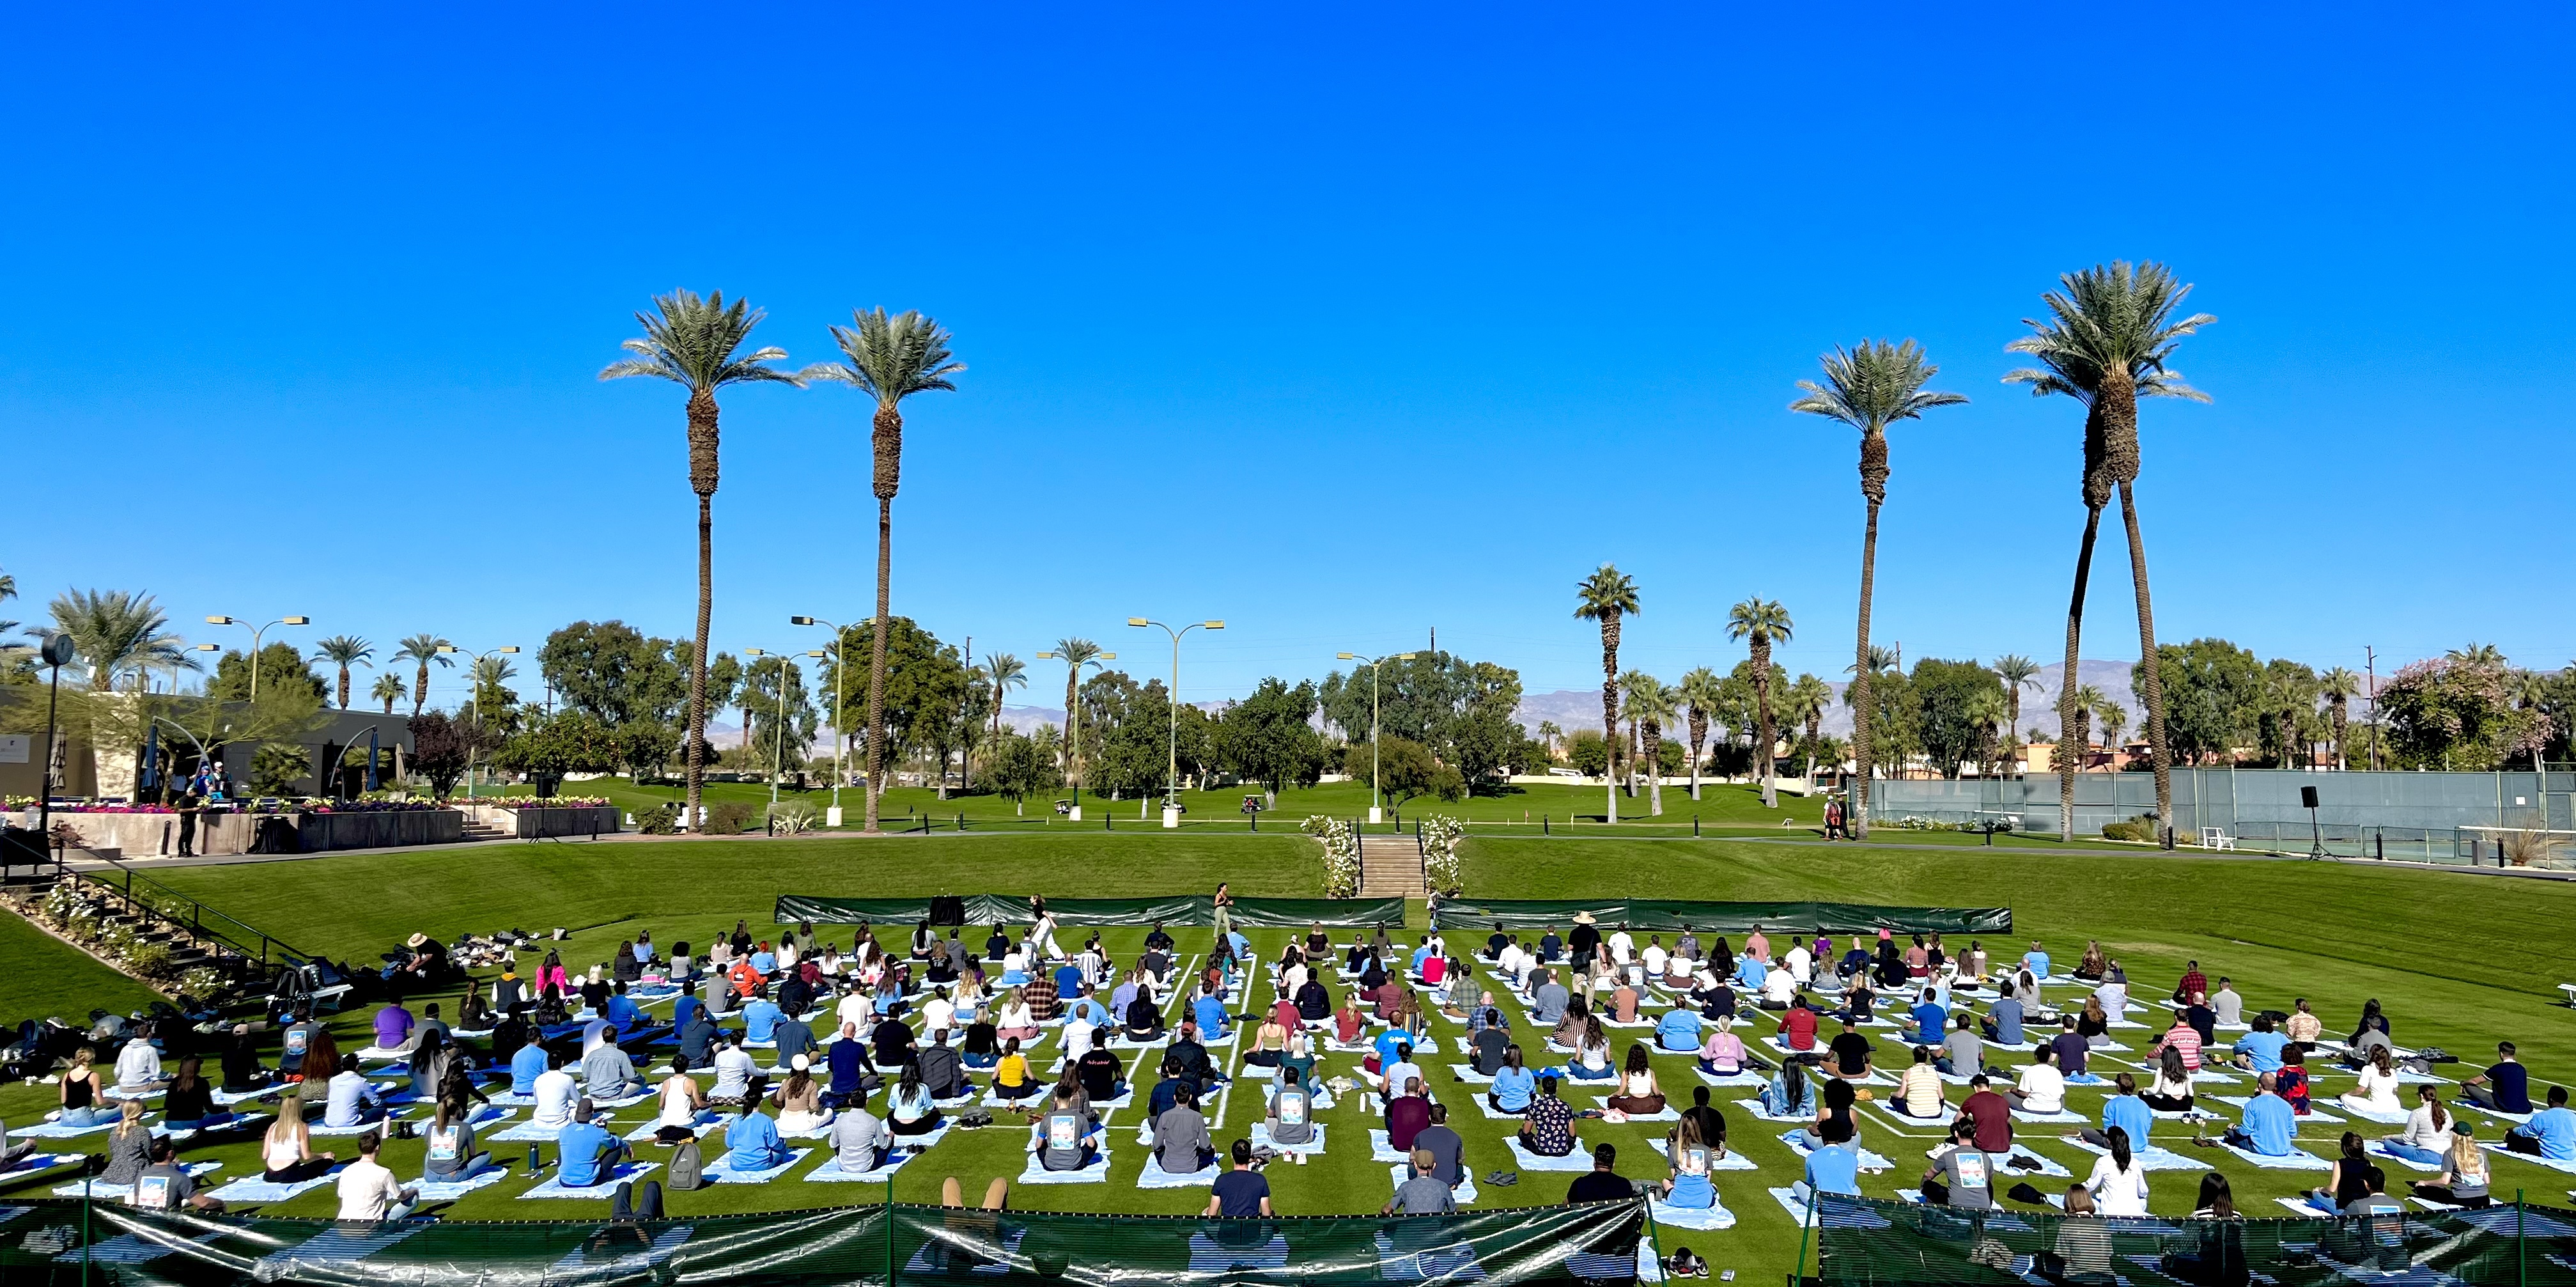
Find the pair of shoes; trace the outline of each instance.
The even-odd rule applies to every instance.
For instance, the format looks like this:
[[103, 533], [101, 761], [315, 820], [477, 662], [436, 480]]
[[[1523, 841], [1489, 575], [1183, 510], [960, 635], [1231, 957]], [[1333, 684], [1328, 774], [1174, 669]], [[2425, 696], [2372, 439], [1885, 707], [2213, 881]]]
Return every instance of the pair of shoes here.
[[1517, 1171], [1505, 1170], [1498, 1170], [1487, 1175], [1484, 1179], [1484, 1183], [1498, 1187], [1506, 1187], [1514, 1185], [1518, 1182], [1519, 1177]]

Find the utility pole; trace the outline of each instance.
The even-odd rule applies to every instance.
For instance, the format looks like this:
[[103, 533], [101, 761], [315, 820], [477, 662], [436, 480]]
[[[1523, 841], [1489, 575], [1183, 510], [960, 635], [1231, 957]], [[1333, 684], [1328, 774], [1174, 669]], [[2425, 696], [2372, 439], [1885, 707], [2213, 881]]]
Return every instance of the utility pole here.
[[2380, 765], [2376, 704], [2375, 651], [2373, 646], [2365, 645], [2369, 710], [2370, 739], [2369, 754], [2370, 769], [2378, 772]]

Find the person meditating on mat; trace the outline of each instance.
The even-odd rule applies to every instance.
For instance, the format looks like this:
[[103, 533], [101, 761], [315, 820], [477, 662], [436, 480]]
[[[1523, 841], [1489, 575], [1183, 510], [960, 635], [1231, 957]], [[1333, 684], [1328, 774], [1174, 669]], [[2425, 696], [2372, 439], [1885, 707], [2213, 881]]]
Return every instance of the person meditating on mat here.
[[1959, 1210], [1989, 1211], [1994, 1209], [1992, 1182], [1995, 1168], [1992, 1157], [1976, 1145], [1974, 1124], [1963, 1117], [1951, 1123], [1947, 1143], [1936, 1152], [1923, 1175], [1919, 1191], [1926, 1202]]
[[419, 1201], [417, 1190], [405, 1186], [377, 1159], [382, 1137], [371, 1132], [359, 1139], [360, 1157], [340, 1173], [336, 1185], [339, 1221], [372, 1223], [406, 1219]]
[[2283, 1065], [2283, 1053], [2289, 1043], [2285, 1035], [2275, 1030], [2275, 1025], [2267, 1015], [2258, 1015], [2252, 1020], [2251, 1031], [2232, 1045], [2230, 1062], [2236, 1067], [2262, 1074], [2277, 1073]]
[[1733, 1031], [1733, 1019], [1720, 1019], [1712, 1026], [1698, 1053], [1698, 1064], [1702, 1072], [1718, 1075], [1732, 1075], [1744, 1071], [1752, 1062], [1741, 1039]]
[[941, 1126], [944, 1119], [923, 1079], [919, 1061], [906, 1064], [887, 1102], [890, 1129], [899, 1137], [928, 1134]]
[[1488, 1105], [1496, 1112], [1516, 1116], [1526, 1113], [1535, 1095], [1537, 1078], [1525, 1065], [1523, 1052], [1516, 1043], [1505, 1048], [1502, 1065], [1492, 1076], [1492, 1085], [1486, 1097]]
[[1815, 1050], [1819, 1019], [1815, 1011], [1809, 1007], [1805, 997], [1801, 996], [1791, 1003], [1782, 1017], [1777, 1039], [1786, 1050], [1792, 1053], [1802, 1053]]
[[1812, 1120], [1817, 1113], [1814, 1080], [1808, 1073], [1809, 1060], [1793, 1057], [1784, 1060], [1761, 1095], [1763, 1113], [1769, 1117], [1782, 1120]]
[[595, 1108], [587, 1099], [575, 1105], [571, 1121], [558, 1136], [559, 1161], [558, 1182], [563, 1188], [587, 1188], [601, 1185], [614, 1178], [618, 1166], [631, 1158], [626, 1143], [594, 1121]]
[[386, 1109], [379, 1090], [361, 1073], [358, 1057], [354, 1054], [347, 1054], [340, 1057], [340, 1072], [329, 1080], [323, 1124], [327, 1127], [342, 1128], [380, 1120], [385, 1116]]
[[1889, 1110], [1906, 1116], [1925, 1119], [1939, 1119], [1948, 1116], [1943, 1083], [1932, 1061], [1932, 1046], [1917, 1046], [1913, 1052], [1913, 1061], [1900, 1077], [1896, 1092], [1888, 1104]]
[[2450, 1136], [2451, 1142], [2441, 1151], [2435, 1164], [2442, 1168], [2433, 1181], [2412, 1183], [2413, 1196], [2426, 1202], [2446, 1204], [2471, 1209], [2483, 1209], [2490, 1205], [2490, 1179], [2486, 1153], [2477, 1144], [2473, 1128], [2465, 1121], [2456, 1124]]
[[2380, 1149], [2390, 1155], [2426, 1167], [2439, 1167], [2453, 1139], [2455, 1122], [2441, 1101], [2434, 1085], [2424, 1084], [2417, 1087], [2418, 1105], [2408, 1114], [2403, 1134], [2381, 1138]]
[[1214, 1151], [1205, 1118], [1196, 1108], [1197, 1096], [1194, 1090], [1185, 1085], [1177, 1089], [1173, 1106], [1158, 1115], [1152, 1124], [1153, 1154], [1159, 1167], [1169, 1175], [1193, 1175], [1213, 1165]]
[[2564, 1085], [2551, 1085], [2546, 1092], [2547, 1107], [2533, 1114], [2527, 1123], [2509, 1128], [2503, 1138], [2503, 1147], [2510, 1152], [2535, 1156], [2550, 1162], [2576, 1162], [2576, 1112], [2568, 1109], [2569, 1093]]
[[1943, 1076], [1968, 1077], [1984, 1071], [1982, 1056], [1983, 1043], [1975, 1029], [1975, 1017], [1963, 1011], [1953, 1017], [1950, 1030], [1944, 1038], [1934, 1061], [1935, 1072]]
[[1620, 1079], [1620, 1089], [1606, 1100], [1608, 1108], [1631, 1117], [1653, 1116], [1664, 1112], [1667, 1102], [1652, 1069], [1647, 1050], [1643, 1044], [1632, 1043], [1626, 1056]]
[[1696, 1011], [1684, 1006], [1669, 1010], [1656, 1024], [1656, 1043], [1661, 1050], [1674, 1053], [1694, 1053], [1700, 1049], [1704, 1020]]
[[2040, 1045], [2032, 1053], [2032, 1062], [2021, 1070], [2016, 1086], [2003, 1092], [2017, 1111], [2041, 1117], [2052, 1116], [2064, 1111], [2065, 1082], [2063, 1073], [2052, 1062], [2054, 1052], [2050, 1046]]
[[1430, 1123], [1430, 1105], [1424, 1080], [1418, 1075], [1409, 1075], [1404, 1078], [1400, 1089], [1385, 1100], [1384, 1124], [1390, 1138], [1390, 1147], [1399, 1152], [1408, 1152], [1419, 1134]]
[[2204, 1040], [2183, 1012], [2177, 1012], [2172, 1026], [2148, 1047], [2148, 1053], [2162, 1058], [2167, 1051], [2175, 1053], [2186, 1075], [2200, 1070]]
[[1846, 1120], [1833, 1120], [1822, 1125], [1820, 1143], [1808, 1153], [1799, 1196], [1805, 1200], [1818, 1192], [1859, 1196], [1859, 1171], [1860, 1151], [1853, 1126]]
[[2102, 1148], [2109, 1147], [2112, 1130], [2123, 1131], [2133, 1147], [2147, 1148], [2154, 1112], [2139, 1092], [2133, 1074], [2121, 1072], [2114, 1079], [2114, 1092], [2105, 1098], [2101, 1112], [2099, 1129], [2087, 1128], [2068, 1138]]
[[[1269, 1137], [1274, 1144], [1286, 1146], [1303, 1146], [1314, 1141], [1316, 1128], [1313, 1119], [1313, 1092], [1297, 1072], [1290, 1068], [1281, 1072], [1277, 1087], [1270, 1097], [1265, 1116]], [[1394, 1104], [1389, 1104], [1390, 1131], [1393, 1127]]]
[[890, 1157], [893, 1138], [881, 1120], [868, 1111], [865, 1091], [860, 1091], [840, 1108], [832, 1121], [828, 1137], [838, 1168], [845, 1173], [865, 1174], [884, 1166]]
[[1847, 1080], [1866, 1080], [1871, 1076], [1875, 1042], [1857, 1031], [1857, 1025], [1847, 1018], [1840, 1025], [1841, 1031], [1830, 1041], [1828, 1069], [1835, 1077]]
[[2460, 1094], [2470, 1105], [2512, 1115], [2525, 1115], [2534, 1111], [2528, 1092], [2528, 1070], [2517, 1060], [2515, 1044], [2509, 1040], [2498, 1043], [2498, 1061], [2483, 1072], [2462, 1080]]
[[2285, 1157], [2294, 1154], [2295, 1115], [2288, 1104], [2275, 1093], [2276, 1080], [2273, 1074], [2265, 1073], [2258, 1076], [2258, 1092], [2243, 1108], [2239, 1124], [2226, 1129], [2222, 1142], [2268, 1157]]
[[755, 1174], [783, 1164], [790, 1158], [774, 1121], [761, 1111], [760, 1103], [755, 1101], [746, 1105], [742, 1114], [726, 1127], [725, 1138], [727, 1150], [723, 1164], [726, 1170], [739, 1175]]
[[1985, 1040], [2003, 1046], [2017, 1046], [2025, 1042], [2023, 1028], [2025, 1009], [2010, 980], [2004, 980], [1998, 984], [1999, 995], [1987, 1008], [1987, 1014], [1980, 1023]]
[[1559, 1095], [1557, 1079], [1552, 1075], [1539, 1079], [1537, 1096], [1528, 1102], [1517, 1137], [1521, 1146], [1532, 1154], [1544, 1157], [1565, 1157], [1571, 1153], [1574, 1140], [1572, 1125], [1573, 1111]]

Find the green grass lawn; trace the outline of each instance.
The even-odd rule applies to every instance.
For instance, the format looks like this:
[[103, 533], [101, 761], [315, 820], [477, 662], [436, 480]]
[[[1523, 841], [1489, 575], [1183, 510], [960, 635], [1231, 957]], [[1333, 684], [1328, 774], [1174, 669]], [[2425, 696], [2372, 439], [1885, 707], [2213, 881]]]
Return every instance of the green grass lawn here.
[[0, 910], [0, 980], [0, 1017], [13, 1025], [21, 1018], [55, 1016], [79, 1025], [94, 1007], [130, 1013], [159, 998], [158, 994], [11, 913]]
[[[2096, 937], [2129, 968], [2141, 1001], [2170, 986], [2186, 958], [2233, 977], [2252, 1004], [2282, 1008], [2306, 995], [2338, 1036], [2367, 997], [2387, 1005], [2401, 1043], [2441, 1045], [2475, 1060], [2510, 1036], [2544, 1080], [2576, 1070], [2576, 1018], [2554, 1000], [2576, 885], [2299, 862], [2069, 853], [2051, 848], [1919, 848], [1593, 839], [1478, 838], [1467, 849], [1467, 889], [1480, 896], [1644, 895], [1714, 899], [1818, 899], [2014, 908], [2014, 942], [1985, 944], [2001, 959], [2038, 937], [2065, 963]], [[1114, 896], [1211, 888], [1221, 878], [1248, 894], [1307, 895], [1317, 884], [1316, 850], [1301, 837], [1065, 831], [1051, 835], [976, 833], [883, 841], [706, 840], [519, 846], [168, 870], [157, 877], [291, 942], [366, 959], [410, 932], [577, 927], [566, 962], [586, 966], [640, 925], [666, 946], [748, 920], [762, 926], [777, 893], [872, 894], [997, 891]], [[1679, 1235], [1720, 1269], [1773, 1281], [1797, 1262], [1800, 1232], [1763, 1190], [1796, 1179], [1800, 1166], [1772, 1127], [1731, 1106], [1743, 1092], [1717, 1091], [1737, 1148], [1760, 1169], [1718, 1176], [1735, 1230]], [[1332, 1148], [1312, 1165], [1271, 1171], [1278, 1207], [1289, 1214], [1374, 1210], [1390, 1191], [1386, 1166], [1368, 1159], [1365, 1109], [1348, 1100], [1323, 1113]], [[1112, 1117], [1113, 1174], [1107, 1185], [1014, 1188], [1014, 1206], [1188, 1215], [1207, 1201], [1203, 1190], [1145, 1192], [1132, 1187], [1141, 1159], [1131, 1110]], [[903, 1170], [893, 1192], [902, 1201], [934, 1201], [941, 1176], [957, 1175], [974, 1194], [995, 1174], [1018, 1174], [1023, 1130], [960, 1132]], [[819, 1153], [768, 1186], [726, 1186], [674, 1198], [680, 1214], [770, 1210], [883, 1198], [800, 1180]], [[2179, 1124], [2159, 1123], [2158, 1143], [2206, 1157], [2230, 1176], [2249, 1214], [2283, 1214], [2272, 1203], [2322, 1174], [2254, 1169], [2219, 1151], [2192, 1151]], [[1864, 1107], [1863, 1144], [1899, 1163], [1896, 1172], [1863, 1178], [1874, 1196], [1911, 1184], [1935, 1133]], [[1508, 1166], [1507, 1123], [1487, 1120], [1445, 1072], [1449, 1056], [1426, 1060], [1480, 1176]], [[0, 1016], [70, 1007], [58, 945], [34, 969], [0, 971]], [[598, 1208], [514, 1201], [527, 1182], [515, 1177], [455, 1206], [458, 1219], [564, 1219], [597, 1214]], [[1620, 1146], [1622, 1173], [1639, 1179], [1659, 1172], [1649, 1145], [1662, 1126], [1593, 1123], [1581, 1135]], [[1485, 1207], [1561, 1202], [1569, 1175], [1525, 1171], [1515, 1187], [1484, 1186]], [[2523, 1161], [2496, 1162], [2497, 1190], [2558, 1199], [2570, 1178]], [[1220, 1146], [1258, 1120], [1258, 1093], [1238, 1086], [1215, 1125]], [[0, 1116], [21, 1124], [52, 1101], [51, 1086], [0, 1088]], [[2082, 1175], [2092, 1157], [2059, 1141], [2054, 1127], [2023, 1126], [2021, 1139]], [[2158, 1213], [2188, 1210], [2197, 1176], [2159, 1171], [2152, 1206]], [[1654, 1056], [1665, 1090], [1684, 1104], [1697, 1080], [1683, 1057]], [[247, 1143], [203, 1149], [236, 1177], [253, 1163]], [[282, 1214], [329, 1215], [327, 1190], [276, 1208]], [[2330, 1156], [2339, 1127], [2308, 1123], [2303, 1145]], [[419, 1142], [388, 1145], [396, 1170], [417, 1174]], [[1103, 938], [1122, 959], [1136, 950], [1141, 930], [1108, 930]], [[2077, 1089], [2069, 1102], [2090, 1116], [2101, 1092]], [[1206, 951], [1207, 931], [1185, 930], [1183, 953]], [[2352, 1082], [2320, 1076], [2321, 1105]], [[1255, 945], [1274, 957], [1285, 933], [1260, 932]], [[622, 1129], [649, 1116], [642, 1106], [618, 1114]], [[1883, 1058], [1902, 1059], [1902, 1048], [1882, 1036]]]

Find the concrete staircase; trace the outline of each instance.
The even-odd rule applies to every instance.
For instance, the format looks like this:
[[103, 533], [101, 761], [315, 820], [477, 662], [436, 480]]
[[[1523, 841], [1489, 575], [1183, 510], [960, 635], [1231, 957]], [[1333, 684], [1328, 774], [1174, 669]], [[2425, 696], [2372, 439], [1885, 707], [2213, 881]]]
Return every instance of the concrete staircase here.
[[500, 840], [513, 838], [512, 833], [493, 823], [475, 817], [469, 814], [463, 825], [463, 841], [470, 842]]
[[1361, 872], [1360, 895], [1365, 898], [1426, 897], [1419, 845], [1411, 834], [1366, 833], [1361, 836]]

